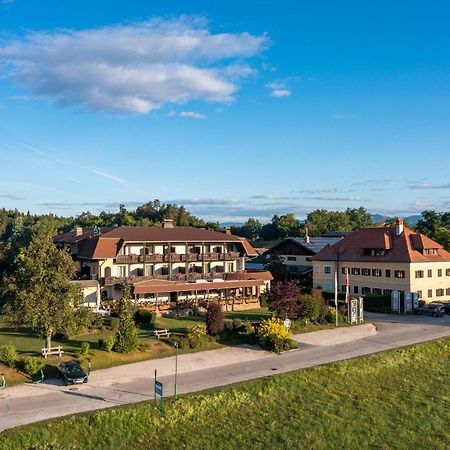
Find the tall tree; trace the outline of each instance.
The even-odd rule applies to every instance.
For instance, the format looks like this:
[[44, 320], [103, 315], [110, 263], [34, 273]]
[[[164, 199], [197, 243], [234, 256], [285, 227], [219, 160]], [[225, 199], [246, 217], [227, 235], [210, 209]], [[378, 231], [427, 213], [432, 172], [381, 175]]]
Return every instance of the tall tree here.
[[299, 301], [300, 293], [299, 287], [295, 281], [291, 280], [292, 281], [273, 282], [271, 288], [267, 296], [267, 302], [271, 311], [275, 312], [276, 315], [281, 318], [295, 318], [299, 315], [301, 306]]
[[138, 348], [138, 334], [133, 317], [134, 317], [134, 308], [131, 302], [130, 294], [131, 290], [129, 283], [125, 283], [123, 286], [123, 294], [119, 304], [119, 326], [115, 338], [114, 350], [120, 353], [127, 353]]
[[70, 282], [71, 277], [75, 274], [76, 266], [68, 252], [58, 250], [53, 243], [54, 229], [47, 224], [44, 220], [32, 227], [29, 242], [26, 246], [19, 248], [3, 278], [2, 295], [6, 304], [5, 309], [7, 320], [16, 326], [26, 326], [46, 337], [47, 347], [51, 347], [51, 340], [55, 333], [64, 331], [73, 321], [73, 309], [78, 306], [81, 300], [81, 293], [78, 287]]
[[427, 210], [422, 212], [423, 219], [419, 220], [416, 226], [415, 230], [429, 237], [442, 245], [446, 250], [450, 251], [450, 213], [446, 212], [441, 213], [431, 210]]

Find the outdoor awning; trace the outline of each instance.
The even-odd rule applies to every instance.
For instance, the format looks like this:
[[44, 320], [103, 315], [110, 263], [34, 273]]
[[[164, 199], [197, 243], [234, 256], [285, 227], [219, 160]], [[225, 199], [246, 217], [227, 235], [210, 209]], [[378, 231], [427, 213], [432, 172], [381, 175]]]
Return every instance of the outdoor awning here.
[[152, 280], [146, 281], [138, 282], [133, 285], [135, 294], [160, 293], [181, 292], [204, 291], [219, 290], [234, 289], [238, 288], [255, 287], [264, 285], [263, 280], [246, 280], [234, 281], [212, 282], [189, 283], [169, 282], [163, 282]]

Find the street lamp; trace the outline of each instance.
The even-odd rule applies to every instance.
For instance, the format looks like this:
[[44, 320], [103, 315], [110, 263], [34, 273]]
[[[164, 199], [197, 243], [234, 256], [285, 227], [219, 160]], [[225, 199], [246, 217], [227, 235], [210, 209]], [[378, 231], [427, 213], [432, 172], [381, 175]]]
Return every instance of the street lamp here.
[[177, 399], [177, 379], [178, 361], [178, 346], [179, 348], [178, 342], [174, 342], [173, 344], [176, 350], [175, 367], [174, 387], [174, 398]]

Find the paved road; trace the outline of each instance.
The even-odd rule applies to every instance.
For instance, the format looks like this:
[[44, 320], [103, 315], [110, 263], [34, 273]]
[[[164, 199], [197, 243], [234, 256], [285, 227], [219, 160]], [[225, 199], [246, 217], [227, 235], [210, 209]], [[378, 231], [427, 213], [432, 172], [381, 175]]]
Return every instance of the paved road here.
[[[336, 330], [336, 344], [331, 345], [329, 333], [320, 340], [310, 334], [296, 336], [296, 340], [300, 343], [300, 349], [280, 355], [274, 355], [263, 351], [247, 348], [236, 349], [230, 348], [179, 356], [178, 393], [193, 392], [243, 381], [301, 369], [434, 339], [450, 335], [450, 317], [434, 318], [423, 316], [391, 316], [379, 314], [369, 314], [369, 318], [375, 324], [377, 332], [363, 333], [364, 337], [357, 336], [351, 341], [341, 335], [342, 331]], [[56, 380], [50, 380], [46, 384], [11, 387], [0, 392], [0, 431], [29, 423], [70, 414], [144, 401], [153, 398], [153, 383], [152, 376], [154, 367], [158, 367], [159, 378], [164, 382], [166, 395], [173, 395], [173, 378], [174, 358], [163, 359], [127, 365], [116, 368], [93, 372], [88, 385], [67, 387], [60, 386]], [[319, 341], [324, 345], [316, 345]], [[125, 379], [129, 381], [117, 382]]]

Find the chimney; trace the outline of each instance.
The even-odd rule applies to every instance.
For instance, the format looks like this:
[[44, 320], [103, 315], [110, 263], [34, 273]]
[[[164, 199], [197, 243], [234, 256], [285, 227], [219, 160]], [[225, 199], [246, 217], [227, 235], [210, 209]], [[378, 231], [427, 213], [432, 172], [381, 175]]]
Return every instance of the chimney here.
[[233, 234], [231, 233], [231, 229], [230, 227], [226, 227], [225, 229], [225, 233], [228, 235], [229, 235]]
[[400, 236], [403, 233], [404, 229], [404, 223], [402, 219], [398, 218], [396, 220], [396, 236]]
[[83, 228], [78, 226], [75, 229], [75, 236], [81, 236], [83, 233]]
[[310, 244], [310, 240], [308, 227], [306, 225], [305, 228], [305, 242], [306, 244]]
[[163, 228], [174, 228], [174, 226], [173, 219], [164, 219], [163, 224]]

